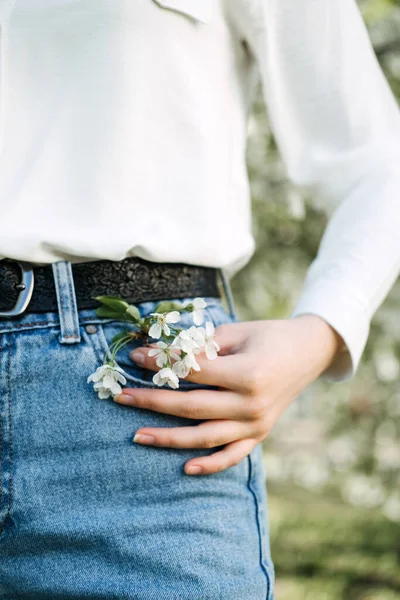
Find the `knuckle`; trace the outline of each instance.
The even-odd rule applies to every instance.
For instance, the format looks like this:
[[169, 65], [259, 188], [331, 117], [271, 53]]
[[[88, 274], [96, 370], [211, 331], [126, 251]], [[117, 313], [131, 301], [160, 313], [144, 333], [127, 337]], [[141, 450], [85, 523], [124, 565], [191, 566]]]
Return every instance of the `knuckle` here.
[[258, 420], [264, 417], [265, 413], [265, 404], [260, 397], [254, 395], [248, 402], [246, 407], [248, 416], [251, 420]]
[[251, 426], [251, 430], [248, 435], [253, 439], [255, 444], [261, 442], [268, 436], [272, 429], [273, 424], [264, 414], [264, 417], [259, 419], [258, 421]]
[[141, 407], [147, 409], [151, 411], [155, 411], [157, 408], [158, 403], [155, 397], [149, 394], [144, 396], [141, 401]]
[[203, 447], [208, 448], [213, 448], [219, 445], [218, 442], [215, 437], [208, 437], [204, 439], [203, 443]]
[[162, 440], [162, 444], [167, 447], [174, 447], [176, 444], [176, 442], [171, 434], [165, 434], [165, 435]]
[[260, 435], [263, 441], [268, 435], [269, 435], [272, 430], [274, 423], [271, 419], [266, 419], [263, 424], [262, 430], [260, 433]]
[[248, 391], [252, 394], [256, 394], [262, 389], [263, 385], [264, 375], [264, 371], [257, 365], [253, 365], [247, 370], [246, 377], [246, 387]]
[[223, 336], [228, 332], [230, 328], [230, 324], [225, 323], [217, 326], [215, 329], [216, 334], [219, 334]]
[[195, 404], [190, 399], [185, 401], [182, 405], [181, 412], [182, 416], [186, 418], [190, 418], [194, 419], [199, 418], [200, 408], [199, 406]]

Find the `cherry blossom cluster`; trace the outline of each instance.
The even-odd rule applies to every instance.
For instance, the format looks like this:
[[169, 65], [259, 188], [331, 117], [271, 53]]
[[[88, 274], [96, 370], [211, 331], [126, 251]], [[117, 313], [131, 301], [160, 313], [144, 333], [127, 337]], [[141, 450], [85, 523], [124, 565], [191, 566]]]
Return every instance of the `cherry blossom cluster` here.
[[[173, 302], [161, 302], [151, 314], [141, 317], [139, 309], [119, 298], [107, 296], [95, 298], [102, 304], [96, 311], [98, 316], [110, 319], [125, 320], [134, 326], [115, 336], [101, 366], [86, 381], [94, 384], [94, 389], [102, 400], [121, 393], [121, 386], [126, 384], [124, 372], [116, 363], [116, 355], [123, 346], [134, 340], [140, 339], [143, 345], [152, 345], [148, 355], [154, 358], [159, 369], [153, 377], [153, 383], [160, 387], [166, 385], [173, 389], [179, 389], [179, 379], [184, 379], [193, 371], [201, 371], [197, 358], [202, 352], [210, 360], [215, 360], [220, 349], [214, 338], [214, 325], [209, 321], [204, 324], [204, 310], [207, 305], [203, 298], [197, 298], [192, 301], [181, 304]], [[183, 312], [191, 312], [194, 325], [186, 330], [177, 326]]]

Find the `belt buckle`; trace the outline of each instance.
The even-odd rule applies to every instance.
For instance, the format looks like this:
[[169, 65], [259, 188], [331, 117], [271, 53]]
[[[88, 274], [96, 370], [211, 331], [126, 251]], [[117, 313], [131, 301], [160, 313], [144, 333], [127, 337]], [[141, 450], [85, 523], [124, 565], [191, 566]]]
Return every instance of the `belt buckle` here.
[[14, 287], [20, 292], [14, 307], [11, 310], [0, 312], [0, 318], [5, 317], [12, 317], [20, 315], [25, 311], [28, 306], [32, 296], [34, 285], [34, 272], [31, 263], [9, 259], [7, 259], [7, 262], [14, 262], [18, 264], [21, 270], [21, 277], [20, 282]]

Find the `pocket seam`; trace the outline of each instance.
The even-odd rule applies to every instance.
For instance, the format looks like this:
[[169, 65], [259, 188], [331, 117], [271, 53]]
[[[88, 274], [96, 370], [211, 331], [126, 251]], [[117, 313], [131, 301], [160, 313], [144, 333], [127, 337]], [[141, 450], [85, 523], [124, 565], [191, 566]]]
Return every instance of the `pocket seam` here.
[[249, 472], [247, 485], [249, 490], [253, 496], [255, 507], [256, 524], [258, 533], [259, 545], [260, 566], [266, 578], [266, 600], [271, 600], [271, 595], [273, 592], [272, 577], [270, 571], [270, 565], [264, 554], [263, 542], [264, 541], [260, 523], [261, 513], [261, 503], [262, 501], [259, 497], [256, 489], [253, 484], [255, 475], [255, 464], [253, 454], [256, 448], [256, 446], [247, 457], [248, 461], [248, 472]]

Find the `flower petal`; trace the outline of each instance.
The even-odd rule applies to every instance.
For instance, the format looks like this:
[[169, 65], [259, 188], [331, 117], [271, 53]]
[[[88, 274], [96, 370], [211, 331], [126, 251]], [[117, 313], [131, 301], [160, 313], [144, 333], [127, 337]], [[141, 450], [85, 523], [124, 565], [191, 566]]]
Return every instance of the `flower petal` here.
[[159, 374], [162, 372], [158, 372], [153, 376], [152, 380], [155, 385], [160, 386], [164, 385], [164, 381], [165, 381], [161, 375]]
[[170, 351], [170, 358], [173, 360], [179, 360], [180, 358], [180, 354], [172, 349]]
[[149, 350], [148, 355], [148, 356], [153, 357], [151, 356], [156, 356], [164, 351], [160, 350], [162, 349], [157, 348], [153, 348]]
[[160, 352], [157, 357], [156, 359], [156, 363], [158, 367], [163, 368], [165, 365], [168, 359], [168, 357], [167, 353], [163, 352]]
[[157, 322], [152, 325], [149, 330], [149, 336], [153, 338], [158, 339], [161, 335], [162, 330], [161, 325]]
[[199, 309], [201, 310], [196, 310], [192, 313], [193, 317], [193, 321], [195, 324], [196, 325], [202, 325], [204, 318], [203, 310]]
[[105, 373], [109, 367], [109, 365], [103, 365], [99, 367], [98, 367], [95, 372], [91, 375], [89, 376], [87, 381], [88, 383], [92, 381], [95, 382], [100, 381]]
[[206, 337], [211, 337], [214, 335], [215, 329], [213, 324], [211, 321], [207, 321], [205, 325]]
[[165, 321], [167, 323], [177, 323], [180, 319], [180, 313], [177, 311], [172, 311], [166, 314]]
[[184, 360], [180, 360], [173, 364], [172, 369], [176, 374], [179, 378], [184, 378], [188, 375], [190, 371], [190, 367], [187, 366]]
[[121, 373], [116, 373], [115, 376], [115, 380], [119, 382], [124, 385], [128, 382], [127, 381], [124, 375], [120, 374]]
[[206, 355], [209, 360], [214, 360], [216, 359], [218, 355], [217, 353], [217, 349], [214, 343], [211, 340], [205, 347], [205, 351]]
[[206, 308], [207, 304], [204, 299], [205, 298], [195, 298], [193, 302], [193, 307], [194, 305], [195, 310], [202, 309]]

